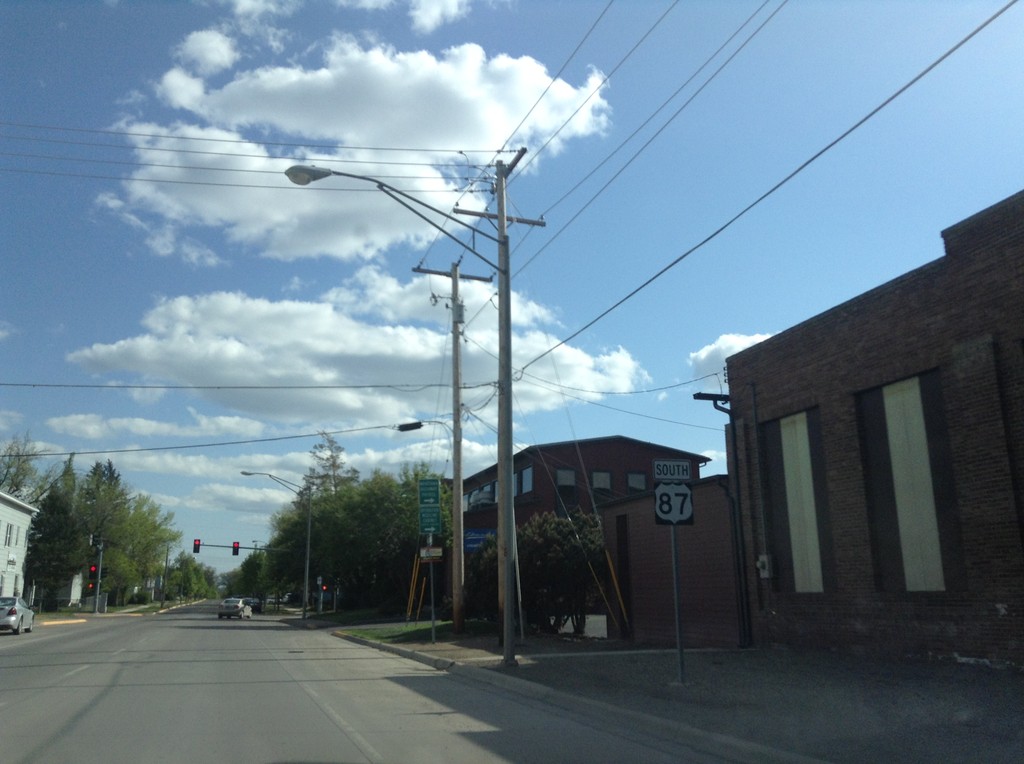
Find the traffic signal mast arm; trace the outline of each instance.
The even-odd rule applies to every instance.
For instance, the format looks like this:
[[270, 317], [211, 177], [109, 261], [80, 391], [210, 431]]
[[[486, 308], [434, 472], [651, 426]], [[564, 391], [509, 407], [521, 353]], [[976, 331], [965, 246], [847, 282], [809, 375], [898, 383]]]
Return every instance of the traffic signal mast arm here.
[[206, 542], [196, 539], [193, 544], [193, 552], [196, 553], [203, 547], [245, 550], [262, 551], [279, 551], [278, 549], [266, 546], [250, 546], [240, 545], [238, 541], [231, 544], [215, 544]]

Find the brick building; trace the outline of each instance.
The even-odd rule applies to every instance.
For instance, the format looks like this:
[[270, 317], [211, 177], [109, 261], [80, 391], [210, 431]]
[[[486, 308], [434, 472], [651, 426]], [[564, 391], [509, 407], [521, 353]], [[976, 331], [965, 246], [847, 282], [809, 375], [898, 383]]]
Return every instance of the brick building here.
[[753, 561], [747, 581], [755, 640], [764, 643], [843, 647], [900, 654], [954, 654], [1024, 663], [1024, 195], [1023, 191], [943, 231], [945, 256], [728, 358], [733, 436], [730, 443], [734, 488], [740, 496], [746, 546]]
[[726, 477], [719, 475], [690, 482], [694, 514], [693, 525], [663, 525], [655, 523], [655, 499], [653, 491], [612, 501], [599, 507], [606, 545], [623, 600], [613, 604], [613, 619], [609, 619], [609, 634], [617, 624], [620, 636], [628, 637], [638, 644], [676, 645], [676, 615], [672, 567], [671, 534], [676, 533], [681, 628], [684, 647], [695, 648], [747, 646], [749, 639], [748, 613], [740, 568], [742, 559]]
[[[552, 511], [564, 513], [565, 509], [579, 507], [584, 511], [593, 512], [596, 506], [608, 501], [650, 491], [653, 459], [690, 460], [692, 477], [698, 478], [700, 466], [710, 460], [704, 456], [622, 436], [611, 436], [531, 446], [516, 453], [513, 460], [515, 517], [517, 525], [522, 525], [539, 512]], [[464, 528], [469, 529], [496, 529], [497, 464], [463, 480], [464, 507]]]
[[[724, 477], [699, 478], [699, 469], [709, 460], [704, 456], [622, 436], [614, 436], [531, 446], [514, 456], [514, 500], [516, 525], [520, 527], [541, 511], [561, 513], [576, 507], [601, 515], [606, 547], [615, 575], [605, 588], [612, 606], [608, 633], [631, 638], [640, 643], [673, 645], [676, 641], [670, 535], [672, 527], [655, 523], [652, 465], [655, 459], [689, 461], [696, 522], [691, 526], [677, 526], [684, 644], [689, 647], [736, 646], [743, 643], [740, 613], [746, 600], [739, 597], [742, 580], [738, 575], [733, 506], [729, 501]], [[496, 465], [464, 479], [464, 525], [468, 552], [484, 534], [496, 531]]]

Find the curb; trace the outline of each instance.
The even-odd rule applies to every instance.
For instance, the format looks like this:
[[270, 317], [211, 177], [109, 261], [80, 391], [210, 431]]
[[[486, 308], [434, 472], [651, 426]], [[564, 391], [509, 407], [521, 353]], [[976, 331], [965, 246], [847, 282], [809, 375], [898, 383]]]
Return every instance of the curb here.
[[544, 701], [570, 711], [585, 710], [611, 716], [650, 736], [668, 740], [722, 760], [744, 764], [823, 764], [823, 760], [786, 751], [726, 735], [710, 732], [685, 724], [616, 706], [597, 700], [564, 692], [497, 671], [464, 664], [452, 659], [427, 655], [407, 648], [375, 641], [338, 631], [332, 635], [348, 641], [419, 662], [424, 665], [478, 682], [489, 684], [531, 698]]

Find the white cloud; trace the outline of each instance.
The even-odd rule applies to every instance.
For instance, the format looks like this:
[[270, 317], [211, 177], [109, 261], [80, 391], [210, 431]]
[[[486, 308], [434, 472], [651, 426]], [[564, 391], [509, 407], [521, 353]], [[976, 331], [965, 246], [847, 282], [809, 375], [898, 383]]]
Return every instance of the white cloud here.
[[198, 74], [206, 76], [231, 68], [236, 62], [240, 55], [233, 40], [222, 32], [215, 30], [201, 30], [189, 34], [178, 48], [177, 53], [179, 60], [193, 68]]
[[695, 352], [689, 353], [688, 361], [696, 378], [717, 374], [717, 378], [711, 378], [701, 381], [700, 388], [717, 392], [725, 387], [725, 360], [730, 356], [748, 347], [770, 338], [771, 334], [742, 335], [738, 334], [725, 334], [720, 336], [712, 343]]
[[[395, 160], [417, 165], [415, 181], [393, 181], [434, 209], [449, 210], [457, 197], [467, 209], [482, 209], [488, 199], [480, 188], [461, 197], [466, 180], [448, 167], [464, 151], [489, 160], [494, 149], [503, 145], [524, 114], [531, 114], [513, 138], [513, 145], [538, 146], [558, 132], [545, 151], [554, 154], [572, 139], [601, 133], [608, 124], [609, 108], [600, 91], [597, 71], [577, 86], [560, 79], [551, 85], [546, 67], [530, 57], [488, 56], [478, 44], [462, 44], [436, 54], [427, 50], [399, 51], [384, 45], [364, 46], [350, 36], [336, 35], [327, 41], [319, 67], [291, 63], [232, 71], [228, 82], [217, 87], [179, 65], [165, 72], [155, 89], [162, 102], [193, 117], [200, 125], [181, 121], [168, 125], [127, 120], [117, 126], [131, 136], [139, 166], [117, 198], [109, 194], [97, 201], [133, 225], [146, 228], [153, 251], [203, 265], [220, 262], [212, 251], [183, 246], [179, 230], [192, 226], [222, 232], [229, 242], [261, 248], [266, 256], [285, 260], [326, 255], [344, 260], [371, 260], [393, 246], [425, 248], [438, 234], [412, 214], [396, 214], [395, 202], [368, 183], [332, 177], [307, 190], [290, 184], [282, 175], [291, 160], [278, 159], [270, 148], [244, 136], [256, 129], [311, 143], [369, 147], [428, 147], [384, 155], [371, 149], [316, 149], [315, 158], [304, 161], [369, 177], [393, 177]], [[178, 57], [209, 70], [216, 60], [225, 65], [232, 56], [204, 38]], [[530, 112], [537, 98], [550, 85], [543, 102]]]
[[410, 15], [413, 23], [413, 27], [417, 32], [426, 33], [432, 32], [441, 25], [460, 19], [468, 14], [471, 6], [471, 0], [410, 0]]
[[[214, 124], [236, 129], [248, 126], [270, 126], [294, 135], [357, 146], [422, 146], [452, 149], [491, 149], [501, 146], [551, 81], [545, 66], [527, 56], [516, 58], [503, 54], [488, 58], [481, 46], [470, 43], [454, 46], [437, 55], [427, 50], [401, 51], [382, 45], [365, 47], [351, 36], [337, 35], [327, 43], [321, 66], [309, 69], [293, 64], [239, 71], [223, 88], [202, 88], [176, 68], [165, 74], [162, 89], [168, 102]], [[608, 121], [608, 105], [600, 95], [589, 97], [601, 79], [596, 71], [578, 87], [558, 79], [521, 129], [515, 141], [536, 146], [569, 120], [558, 140], [602, 132]]]
[[225, 436], [257, 438], [265, 431], [263, 424], [254, 420], [233, 416], [205, 416], [189, 406], [188, 411], [193, 421], [192, 426], [135, 417], [123, 417], [107, 418], [94, 414], [80, 414], [49, 418], [46, 422], [51, 429], [62, 434], [94, 440], [120, 434], [129, 434], [144, 437], [216, 437]]
[[0, 409], [0, 431], [7, 433], [15, 429], [23, 419], [23, 414], [16, 411]]
[[[450, 372], [450, 322], [442, 307], [430, 305], [428, 281], [420, 277], [406, 284], [369, 267], [336, 293], [346, 297], [337, 304], [293, 300], [271, 301], [231, 292], [162, 299], [144, 318], [145, 333], [110, 343], [97, 343], [67, 356], [93, 374], [130, 373], [152, 381], [217, 388], [196, 390], [194, 395], [238, 413], [244, 418], [206, 422], [193, 412], [197, 429], [248, 421], [245, 417], [265, 418], [318, 430], [395, 424], [437, 410], [437, 385], [447, 386]], [[594, 357], [572, 346], [561, 346], [532, 372], [568, 386], [589, 390], [628, 390], [647, 378], [639, 363], [620, 347]], [[481, 311], [462, 353], [464, 384], [481, 386], [469, 397], [487, 418], [493, 415], [493, 383], [496, 378], [497, 320], [489, 306]], [[533, 323], [513, 336], [513, 365], [522, 366], [557, 343], [557, 338]], [[143, 420], [106, 420], [79, 416], [50, 423], [95, 438], [115, 427], [137, 433], [158, 427]], [[525, 381], [516, 385], [517, 405], [525, 412], [549, 409], [563, 404], [556, 391]], [[526, 314], [532, 317], [545, 315], [541, 307]], [[317, 386], [313, 390], [274, 388]], [[222, 389], [257, 386], [271, 389]], [[480, 306], [467, 301], [467, 312]]]
[[220, 0], [224, 4], [230, 6], [236, 16], [251, 19], [256, 19], [266, 16], [289, 16], [302, 5], [303, 0]]
[[157, 88], [157, 94], [171, 107], [180, 109], [193, 110], [201, 106], [205, 92], [205, 86], [203, 80], [190, 74], [183, 69], [175, 67], [164, 74]]

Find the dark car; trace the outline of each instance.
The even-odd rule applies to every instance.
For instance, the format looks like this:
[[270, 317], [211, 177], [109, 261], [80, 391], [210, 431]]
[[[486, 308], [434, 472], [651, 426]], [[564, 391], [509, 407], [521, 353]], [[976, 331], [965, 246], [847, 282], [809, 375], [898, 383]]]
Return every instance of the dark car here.
[[263, 613], [263, 602], [258, 598], [244, 598], [243, 603], [251, 608], [251, 612], [261, 614]]

